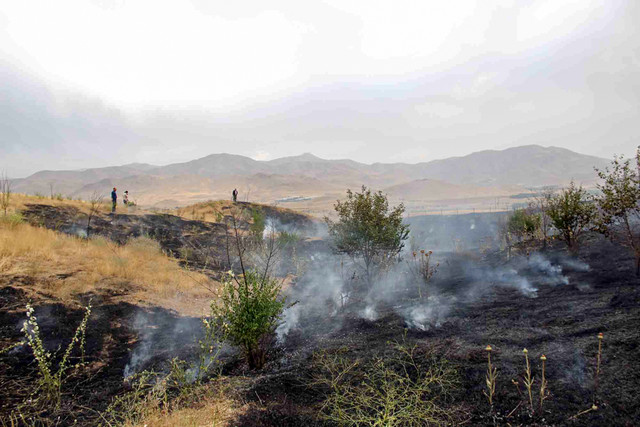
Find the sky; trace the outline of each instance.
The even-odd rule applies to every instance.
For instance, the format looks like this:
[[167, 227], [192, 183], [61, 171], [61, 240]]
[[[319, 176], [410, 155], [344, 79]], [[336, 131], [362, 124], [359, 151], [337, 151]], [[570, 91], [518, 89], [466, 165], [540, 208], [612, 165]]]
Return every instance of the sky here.
[[246, 1], [188, 0], [67, 0], [63, 1], [7, 0], [0, 5], [0, 170], [19, 178], [43, 169], [77, 169], [134, 163], [167, 164], [224, 152], [265, 160], [309, 152], [324, 158], [349, 158], [363, 162], [419, 162], [529, 144], [564, 147], [578, 152], [610, 158], [615, 154], [633, 155], [640, 141], [640, 3], [634, 0], [459, 0], [455, 1], [297, 0]]

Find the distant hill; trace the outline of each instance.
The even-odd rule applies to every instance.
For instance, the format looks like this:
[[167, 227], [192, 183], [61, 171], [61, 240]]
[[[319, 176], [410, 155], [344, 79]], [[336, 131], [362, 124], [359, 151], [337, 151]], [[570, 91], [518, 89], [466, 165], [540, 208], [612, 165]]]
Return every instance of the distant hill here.
[[563, 185], [572, 180], [587, 185], [592, 184], [596, 179], [594, 167], [602, 168], [610, 162], [606, 159], [580, 154], [563, 148], [553, 147], [543, 147], [536, 145], [529, 145], [497, 151], [491, 150], [478, 152], [462, 157], [456, 157], [434, 161], [413, 166], [420, 175], [459, 184], [469, 184], [485, 186], [519, 185], [529, 187], [548, 185]]
[[183, 205], [209, 199], [228, 198], [232, 188], [239, 188], [242, 197], [266, 203], [289, 197], [303, 196], [329, 201], [341, 196], [346, 188], [358, 188], [362, 185], [385, 190], [395, 199], [428, 200], [502, 196], [523, 192], [528, 188], [549, 185], [566, 185], [571, 179], [589, 186], [597, 179], [593, 167], [604, 167], [609, 160], [577, 153], [561, 148], [530, 145], [497, 151], [491, 150], [473, 153], [469, 155], [415, 164], [393, 163], [364, 164], [350, 160], [325, 160], [308, 153], [269, 161], [258, 161], [244, 156], [228, 154], [214, 154], [192, 161], [161, 166], [138, 164], [72, 171], [42, 171], [14, 183], [15, 191], [31, 194], [36, 193], [49, 194], [51, 184], [55, 193], [85, 198], [96, 190], [106, 196], [114, 185], [121, 190], [128, 189], [139, 203], [147, 205]]

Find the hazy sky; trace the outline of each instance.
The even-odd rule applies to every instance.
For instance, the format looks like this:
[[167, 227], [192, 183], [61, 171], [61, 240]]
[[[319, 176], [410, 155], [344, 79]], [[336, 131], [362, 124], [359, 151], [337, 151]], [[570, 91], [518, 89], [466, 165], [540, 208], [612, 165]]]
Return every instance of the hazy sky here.
[[6, 0], [0, 6], [0, 167], [16, 178], [43, 169], [81, 168], [138, 162], [161, 164], [189, 160], [221, 151], [265, 159], [310, 152], [325, 158], [351, 158], [362, 162], [416, 162], [526, 144], [554, 145], [608, 158], [615, 153], [632, 154], [640, 139], [640, 3], [635, 0], [506, 0], [330, 1], [100, 0], [54, 1]]

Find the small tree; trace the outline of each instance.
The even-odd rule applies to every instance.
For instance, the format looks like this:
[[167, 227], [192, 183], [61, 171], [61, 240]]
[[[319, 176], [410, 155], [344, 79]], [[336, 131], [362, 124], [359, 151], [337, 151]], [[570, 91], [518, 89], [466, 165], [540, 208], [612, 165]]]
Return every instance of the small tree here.
[[408, 238], [409, 228], [402, 220], [404, 209], [403, 204], [390, 209], [387, 196], [381, 192], [373, 193], [363, 185], [361, 193], [357, 193], [347, 190], [347, 200], [338, 202], [333, 206], [339, 218], [336, 222], [324, 217], [336, 252], [347, 254], [355, 262], [362, 260], [367, 279], [370, 284], [374, 267], [384, 266], [399, 254], [404, 246], [404, 241]]
[[12, 182], [4, 171], [0, 176], [0, 207], [3, 211], [5, 216], [6, 216], [12, 192]]
[[540, 223], [539, 230], [540, 236], [543, 242], [543, 247], [546, 248], [549, 238], [549, 233], [552, 225], [551, 220], [547, 212], [551, 201], [555, 193], [553, 187], [544, 187], [535, 194], [531, 203], [530, 204], [530, 210], [536, 212], [540, 217]]
[[576, 251], [580, 239], [584, 232], [588, 230], [593, 221], [595, 214], [595, 207], [589, 199], [588, 194], [581, 186], [577, 187], [572, 181], [569, 186], [550, 199], [547, 213], [551, 220], [553, 227], [559, 232], [559, 236], [567, 245], [570, 251]]
[[598, 170], [598, 175], [604, 181], [597, 186], [602, 193], [597, 199], [599, 214], [596, 224], [596, 228], [608, 237], [621, 243], [633, 251], [636, 262], [636, 274], [640, 275], [640, 186], [640, 179], [637, 168], [640, 167], [640, 149], [636, 156], [635, 162], [636, 170], [631, 167], [631, 160], [620, 157], [614, 158], [610, 168], [606, 168], [604, 171]]

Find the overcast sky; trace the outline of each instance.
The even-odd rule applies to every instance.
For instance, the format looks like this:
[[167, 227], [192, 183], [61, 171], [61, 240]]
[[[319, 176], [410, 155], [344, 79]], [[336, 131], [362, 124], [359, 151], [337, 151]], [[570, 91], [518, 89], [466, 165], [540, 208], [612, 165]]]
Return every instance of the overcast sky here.
[[224, 151], [265, 160], [309, 151], [323, 158], [350, 158], [364, 162], [416, 162], [526, 144], [554, 145], [601, 157], [633, 153], [640, 139], [640, 2], [617, 0], [384, 1], [240, 0], [76, 0], [55, 1], [7, 0], [0, 7], [0, 168], [16, 178], [43, 169], [83, 168], [139, 162], [161, 164], [188, 160]]

